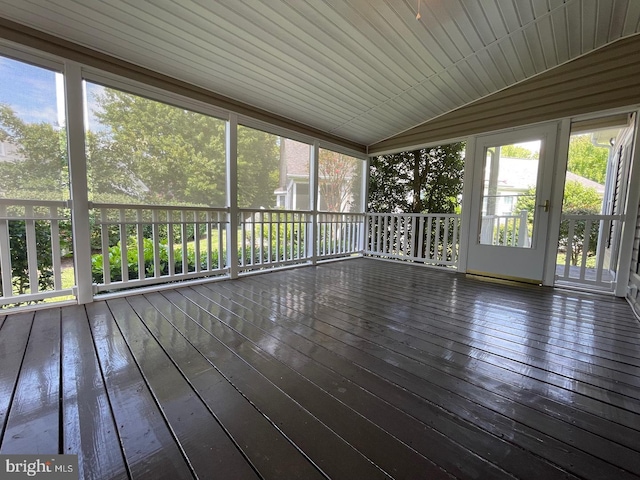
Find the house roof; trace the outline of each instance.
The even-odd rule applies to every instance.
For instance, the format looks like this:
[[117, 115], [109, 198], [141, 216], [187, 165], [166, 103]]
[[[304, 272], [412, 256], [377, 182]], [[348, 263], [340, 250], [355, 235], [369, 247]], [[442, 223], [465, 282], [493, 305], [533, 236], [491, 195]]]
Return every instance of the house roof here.
[[[621, 38], [637, 33], [640, 26], [640, 2], [579, 0], [423, 0], [320, 0], [316, 1], [250, 0], [132, 2], [93, 0], [0, 0], [0, 22], [9, 20], [205, 89], [254, 108], [366, 147], [546, 71]], [[420, 19], [415, 19], [419, 5]]]
[[[500, 164], [500, 179], [498, 182], [498, 189], [502, 191], [525, 191], [535, 185], [535, 182], [538, 175], [538, 161], [534, 159], [527, 159], [502, 157]], [[599, 195], [604, 196], [605, 186], [586, 178], [568, 171], [566, 173], [566, 181], [576, 181], [585, 187], [595, 189]]]

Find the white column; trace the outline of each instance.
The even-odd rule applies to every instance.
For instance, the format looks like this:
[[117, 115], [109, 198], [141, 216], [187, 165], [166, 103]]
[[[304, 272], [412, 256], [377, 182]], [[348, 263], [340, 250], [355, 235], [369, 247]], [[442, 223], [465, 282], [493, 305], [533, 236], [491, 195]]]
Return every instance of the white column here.
[[[478, 241], [478, 231], [471, 232], [471, 206], [473, 193], [473, 187], [475, 160], [475, 154], [476, 136], [471, 136], [467, 141], [465, 149], [465, 155], [463, 185], [460, 231], [459, 242], [458, 263], [457, 267], [459, 272], [466, 272], [469, 243]], [[476, 229], [479, 223], [475, 223]]]
[[89, 210], [86, 157], [84, 133], [84, 106], [81, 65], [67, 60], [65, 64], [65, 81], [66, 119], [70, 182], [70, 188], [75, 272], [77, 288], [77, 301], [81, 304], [93, 302], [90, 235]]
[[230, 278], [238, 278], [238, 218], [237, 183], [238, 181], [237, 168], [238, 125], [237, 114], [230, 113], [226, 126], [226, 165], [227, 203], [229, 207], [227, 229], [227, 263], [229, 266], [229, 274]]
[[370, 165], [371, 157], [367, 157], [362, 168], [364, 169], [362, 177], [362, 185], [361, 187], [362, 197], [361, 201], [363, 201], [362, 210], [365, 214], [359, 237], [359, 245], [360, 253], [364, 254], [366, 247], [365, 243], [369, 236], [369, 218], [367, 217], [368, 209], [368, 195], [369, 185]]
[[309, 187], [311, 212], [307, 240], [306, 238], [307, 254], [313, 266], [317, 263], [317, 246], [318, 224], [319, 172], [319, 141], [315, 140], [311, 148], [310, 157], [310, 183]]

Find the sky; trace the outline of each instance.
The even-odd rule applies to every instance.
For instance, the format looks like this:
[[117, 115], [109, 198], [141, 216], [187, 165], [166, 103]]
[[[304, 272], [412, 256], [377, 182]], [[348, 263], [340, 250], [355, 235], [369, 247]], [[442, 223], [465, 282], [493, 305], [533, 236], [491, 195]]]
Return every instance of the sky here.
[[[64, 124], [64, 91], [62, 74], [0, 56], [0, 103], [9, 105], [23, 121], [30, 123], [45, 122], [60, 126]], [[100, 128], [92, 114], [94, 94], [100, 92], [103, 87], [91, 84], [87, 84], [86, 88], [89, 99], [84, 118], [88, 120], [89, 127], [95, 130]]]
[[31, 123], [47, 122], [56, 125], [58, 121], [58, 115], [55, 72], [6, 58], [0, 56], [0, 103], [9, 105], [22, 120]]

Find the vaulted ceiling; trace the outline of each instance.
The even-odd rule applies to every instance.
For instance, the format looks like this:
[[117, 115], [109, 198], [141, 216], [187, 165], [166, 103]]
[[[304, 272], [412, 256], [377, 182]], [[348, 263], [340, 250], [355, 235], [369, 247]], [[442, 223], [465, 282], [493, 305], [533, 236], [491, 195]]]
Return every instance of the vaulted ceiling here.
[[184, 81], [350, 141], [369, 146], [610, 43], [640, 31], [640, 0], [212, 0], [0, 0], [0, 16], [5, 18]]

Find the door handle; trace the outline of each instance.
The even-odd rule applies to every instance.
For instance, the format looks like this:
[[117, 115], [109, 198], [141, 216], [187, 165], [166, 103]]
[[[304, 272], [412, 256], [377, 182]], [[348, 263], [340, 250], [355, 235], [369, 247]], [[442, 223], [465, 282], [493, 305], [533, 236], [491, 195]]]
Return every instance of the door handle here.
[[544, 204], [540, 205], [537, 206], [544, 209], [544, 211], [547, 212], [549, 211], [549, 200], [545, 200]]

